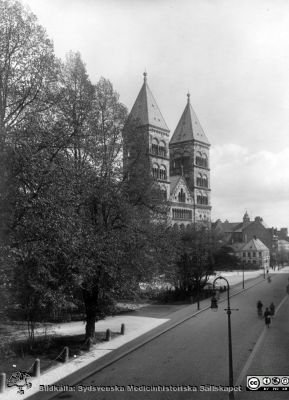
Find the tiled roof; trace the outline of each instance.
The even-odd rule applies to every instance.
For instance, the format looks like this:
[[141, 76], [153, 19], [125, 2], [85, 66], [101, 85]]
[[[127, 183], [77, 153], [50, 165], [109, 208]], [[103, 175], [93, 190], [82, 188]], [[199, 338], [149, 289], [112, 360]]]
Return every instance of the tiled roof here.
[[139, 126], [150, 125], [161, 129], [169, 132], [169, 129], [164, 119], [149, 87], [147, 83], [146, 73], [144, 73], [144, 82], [142, 87], [133, 106], [128, 118], [129, 121], [133, 120], [137, 122]]
[[203, 143], [209, 144], [209, 142], [193, 109], [190, 103], [190, 96], [188, 93], [188, 101], [184, 111], [176, 128], [170, 141], [171, 144], [176, 143], [192, 140], [194, 139]]
[[253, 239], [244, 245], [244, 246], [242, 250], [246, 251], [251, 250], [260, 251], [269, 250], [265, 245], [260, 239]]
[[181, 178], [181, 176], [179, 175], [175, 176], [170, 177], [170, 193], [172, 194], [174, 191], [178, 183]]
[[226, 222], [222, 223], [222, 229], [223, 231], [228, 233], [229, 232], [234, 232], [240, 229], [243, 225], [243, 224], [239, 222], [235, 222], [231, 223], [229, 222]]

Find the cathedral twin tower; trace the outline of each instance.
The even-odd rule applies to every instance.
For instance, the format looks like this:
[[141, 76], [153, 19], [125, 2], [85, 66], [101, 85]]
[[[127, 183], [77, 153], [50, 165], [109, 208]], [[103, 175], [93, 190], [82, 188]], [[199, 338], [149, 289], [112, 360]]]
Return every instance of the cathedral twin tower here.
[[176, 128], [169, 141], [170, 132], [157, 104], [147, 83], [147, 74], [144, 72], [144, 82], [130, 113], [128, 119], [128, 126], [134, 126], [134, 130], [142, 133], [141, 146], [145, 148], [146, 160], [137, 160], [133, 142], [129, 137], [129, 129], [125, 128], [123, 133], [124, 141], [124, 168], [129, 175], [132, 166], [138, 164], [138, 173], [144, 176], [148, 172], [159, 186], [165, 198], [170, 202], [170, 213], [169, 217], [171, 225], [185, 226], [193, 224], [198, 227], [210, 227], [211, 217], [209, 152], [210, 144], [190, 103], [190, 95], [188, 94], [187, 104]]

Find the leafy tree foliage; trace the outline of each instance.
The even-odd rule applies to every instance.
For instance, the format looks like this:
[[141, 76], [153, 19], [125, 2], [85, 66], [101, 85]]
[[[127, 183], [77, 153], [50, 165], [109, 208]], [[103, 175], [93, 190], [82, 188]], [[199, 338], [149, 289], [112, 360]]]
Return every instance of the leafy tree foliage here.
[[11, 0], [0, 0], [0, 13], [1, 17], [0, 22], [0, 132], [2, 141], [14, 126], [19, 126], [27, 116], [46, 109], [54, 99], [52, 95], [57, 71], [53, 47], [44, 30], [37, 22], [36, 17], [22, 6], [20, 2]]
[[203, 230], [194, 230], [193, 228], [189, 228], [181, 233], [180, 252], [178, 264], [179, 287], [186, 295], [192, 295], [201, 290], [206, 284], [210, 275], [214, 272], [214, 267], [213, 252], [215, 244], [214, 238], [211, 231]]
[[[37, 24], [37, 18], [16, 1], [0, 0], [0, 80], [1, 190], [0, 206], [1, 232], [1, 268], [7, 278], [7, 288], [11, 287], [14, 301], [20, 305], [27, 320], [32, 340], [35, 322], [64, 310], [71, 310], [79, 301], [83, 301], [86, 314], [86, 338], [93, 338], [95, 322], [116, 299], [136, 286], [140, 279], [151, 276], [164, 268], [173, 252], [166, 249], [167, 241], [171, 234], [159, 214], [155, 200], [141, 178], [137, 178], [134, 185], [128, 184], [129, 177], [122, 170], [123, 129], [127, 116], [126, 107], [119, 102], [119, 97], [108, 80], [101, 78], [95, 86], [91, 82], [79, 53], [70, 53], [64, 63], [55, 58], [52, 45], [42, 27]], [[154, 219], [153, 225], [148, 217], [152, 211]], [[136, 140], [136, 149], [142, 144]]]
[[233, 249], [229, 246], [224, 245], [217, 249], [214, 253], [214, 259], [215, 269], [218, 270], [232, 270], [240, 268], [240, 263], [238, 257], [235, 256], [234, 253]]

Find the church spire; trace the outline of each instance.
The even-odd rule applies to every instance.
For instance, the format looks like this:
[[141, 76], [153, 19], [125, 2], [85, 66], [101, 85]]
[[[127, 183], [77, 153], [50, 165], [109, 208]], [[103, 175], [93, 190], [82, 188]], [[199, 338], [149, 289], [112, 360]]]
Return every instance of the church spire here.
[[172, 137], [170, 142], [171, 144], [175, 143], [188, 141], [195, 140], [208, 145], [209, 142], [197, 117], [195, 112], [192, 107], [190, 101], [190, 94], [188, 91], [187, 96], [187, 103], [183, 113], [175, 130]]
[[144, 126], [149, 125], [156, 128], [166, 131], [168, 134], [169, 129], [164, 119], [153, 95], [147, 83], [147, 73], [146, 70], [143, 74], [144, 79], [142, 87], [134, 104], [129, 115], [128, 121], [135, 120], [139, 126]]

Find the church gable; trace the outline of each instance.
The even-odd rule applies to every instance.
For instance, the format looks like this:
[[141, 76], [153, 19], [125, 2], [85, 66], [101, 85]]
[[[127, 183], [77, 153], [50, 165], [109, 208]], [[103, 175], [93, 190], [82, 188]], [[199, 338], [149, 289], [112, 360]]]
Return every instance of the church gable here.
[[181, 176], [177, 176], [179, 177], [173, 177], [171, 178], [170, 193], [171, 191], [170, 198], [171, 202], [178, 203], [184, 203], [193, 204], [193, 199], [186, 183], [184, 178]]

